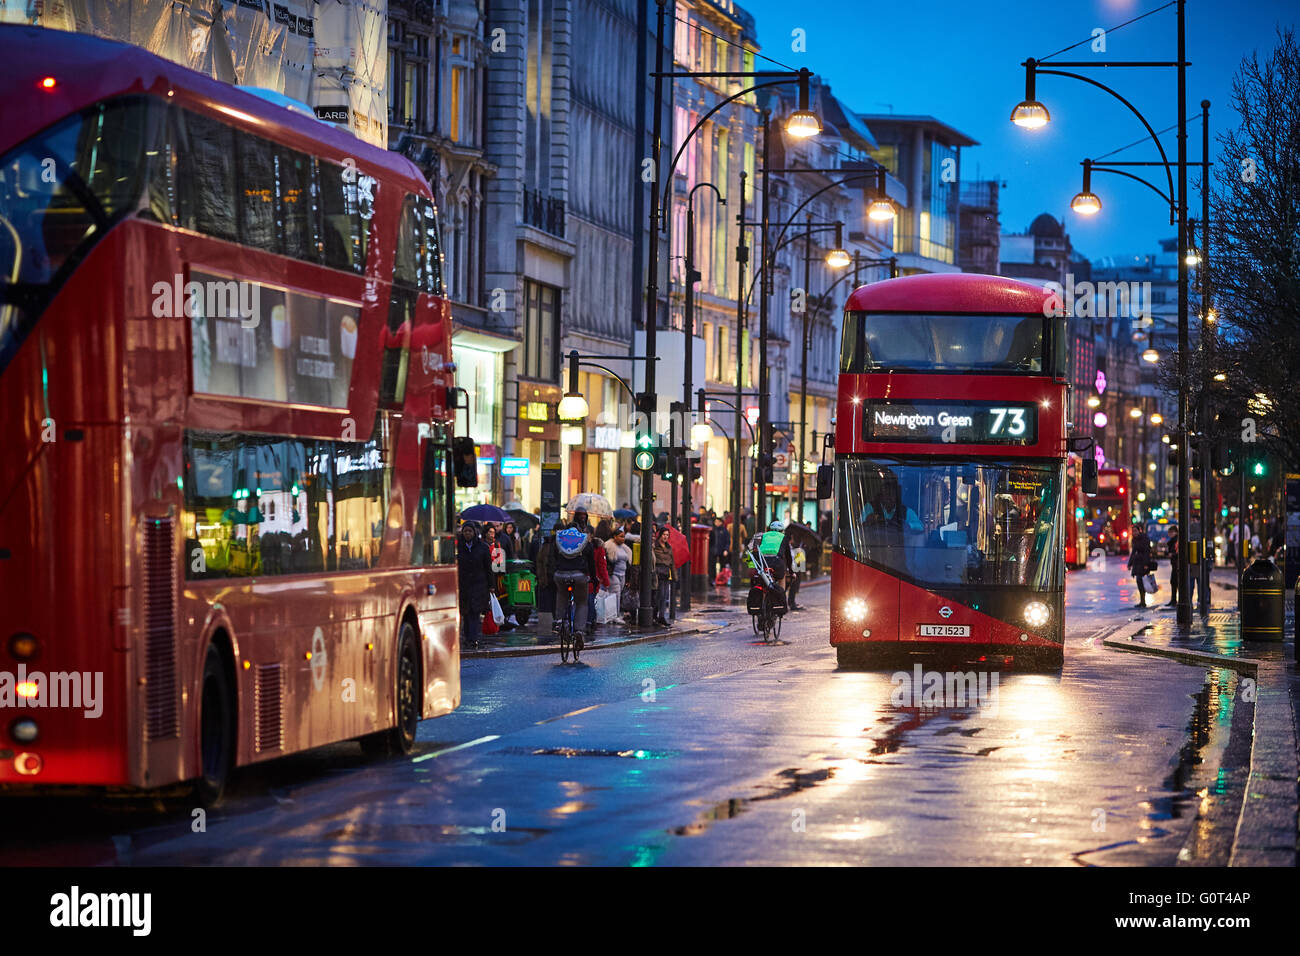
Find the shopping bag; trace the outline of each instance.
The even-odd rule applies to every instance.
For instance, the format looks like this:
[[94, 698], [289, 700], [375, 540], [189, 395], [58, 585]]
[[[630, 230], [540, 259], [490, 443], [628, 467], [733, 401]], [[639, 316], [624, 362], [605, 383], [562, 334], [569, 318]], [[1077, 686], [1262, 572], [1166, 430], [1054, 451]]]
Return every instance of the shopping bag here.
[[612, 591], [600, 591], [595, 597], [596, 615], [597, 624], [609, 623], [617, 619], [619, 612], [619, 595]]
[[729, 586], [731, 578], [732, 572], [730, 567], [724, 566], [720, 568], [715, 580], [714, 585], [719, 588]]
[[506, 570], [506, 558], [504, 549], [499, 546], [494, 546], [490, 552], [491, 562], [491, 570], [495, 573], [504, 573]]
[[495, 593], [489, 591], [490, 614], [494, 621], [495, 625], [499, 626], [504, 623], [504, 613], [497, 597]]
[[1158, 585], [1154, 574], [1148, 573], [1145, 577], [1144, 582], [1145, 590], [1149, 593], [1155, 593], [1158, 589]]
[[797, 547], [792, 549], [792, 571], [796, 573], [802, 573], [807, 571], [806, 554], [802, 547]]
[[495, 620], [490, 610], [485, 614], [481, 629], [482, 635], [493, 635], [498, 633], [500, 629]]

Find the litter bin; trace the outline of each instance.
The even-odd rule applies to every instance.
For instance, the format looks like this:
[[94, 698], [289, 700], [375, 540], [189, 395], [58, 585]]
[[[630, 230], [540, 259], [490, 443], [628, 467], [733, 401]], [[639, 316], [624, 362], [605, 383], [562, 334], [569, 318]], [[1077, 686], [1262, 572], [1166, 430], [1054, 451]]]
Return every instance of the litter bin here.
[[1243, 640], [1268, 641], [1283, 641], [1284, 602], [1283, 574], [1267, 559], [1258, 559], [1242, 572], [1239, 589], [1241, 632]]
[[503, 577], [506, 600], [512, 612], [520, 624], [526, 623], [537, 603], [536, 590], [537, 586], [533, 562], [525, 559], [512, 559], [507, 562], [507, 570]]

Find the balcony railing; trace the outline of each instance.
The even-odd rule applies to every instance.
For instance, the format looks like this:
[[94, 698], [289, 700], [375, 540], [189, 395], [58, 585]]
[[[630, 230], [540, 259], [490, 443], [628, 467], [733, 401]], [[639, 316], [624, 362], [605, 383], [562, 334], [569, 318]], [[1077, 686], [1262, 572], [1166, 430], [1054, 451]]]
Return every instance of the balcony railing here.
[[565, 237], [565, 201], [546, 196], [542, 192], [525, 188], [523, 192], [523, 222], [560, 238]]

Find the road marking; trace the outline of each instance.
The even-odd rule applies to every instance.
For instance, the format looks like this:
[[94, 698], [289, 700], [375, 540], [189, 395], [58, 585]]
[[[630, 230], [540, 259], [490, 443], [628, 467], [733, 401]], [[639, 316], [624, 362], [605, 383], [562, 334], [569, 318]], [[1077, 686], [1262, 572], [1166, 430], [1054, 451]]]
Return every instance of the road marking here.
[[539, 725], [570, 717], [579, 715], [596, 709], [604, 705], [602, 704], [597, 704], [554, 717], [544, 719], [536, 722], [535, 725]]
[[427, 754], [413, 759], [411, 763], [419, 763], [443, 755], [468, 748], [498, 739], [500, 735], [490, 735]]

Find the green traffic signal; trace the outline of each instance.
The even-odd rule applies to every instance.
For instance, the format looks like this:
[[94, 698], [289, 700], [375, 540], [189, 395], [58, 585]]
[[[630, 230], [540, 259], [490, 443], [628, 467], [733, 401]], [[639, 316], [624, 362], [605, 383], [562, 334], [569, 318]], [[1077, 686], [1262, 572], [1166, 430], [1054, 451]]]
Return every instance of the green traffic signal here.
[[643, 472], [648, 472], [654, 469], [655, 461], [655, 455], [653, 451], [647, 450], [643, 447], [641, 450], [637, 451], [634, 457], [634, 465], [637, 470]]
[[1255, 476], [1266, 476], [1266, 465], [1264, 461], [1260, 460], [1253, 463], [1252, 474]]

